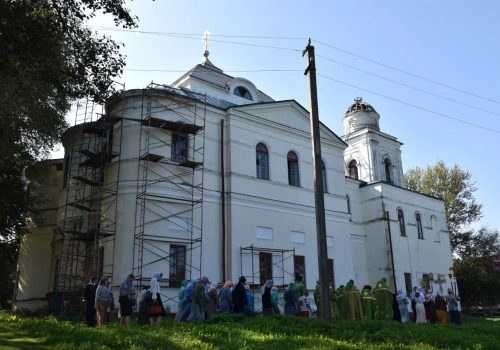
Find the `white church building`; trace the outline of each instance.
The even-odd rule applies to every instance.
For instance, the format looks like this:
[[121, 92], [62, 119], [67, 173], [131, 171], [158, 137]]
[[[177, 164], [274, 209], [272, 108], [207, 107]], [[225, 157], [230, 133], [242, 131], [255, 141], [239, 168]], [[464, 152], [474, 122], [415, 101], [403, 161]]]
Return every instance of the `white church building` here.
[[[116, 300], [120, 283], [132, 272], [136, 277], [136, 286], [147, 285], [155, 270], [162, 272], [161, 288], [165, 307], [173, 313], [177, 310], [177, 293], [181, 280], [206, 276], [212, 281], [236, 280], [243, 275], [254, 289], [268, 279], [273, 279], [275, 285], [283, 286], [294, 280], [297, 274], [303, 276], [307, 289], [314, 290], [318, 275], [313, 173], [309, 112], [294, 100], [276, 101], [247, 79], [229, 76], [206, 59], [170, 85], [151, 84], [145, 89], [127, 90], [109, 100], [101, 115], [90, 102], [79, 104], [74, 126], [68, 129], [62, 139], [66, 157], [37, 163], [26, 171], [31, 195], [43, 195], [43, 203], [39, 205], [42, 220], [30, 223], [32, 232], [22, 237], [18, 264], [14, 308], [49, 308], [57, 313], [76, 312], [81, 306], [82, 288], [93, 275], [111, 277]], [[448, 278], [452, 257], [443, 200], [405, 189], [401, 152], [402, 143], [395, 137], [381, 131], [381, 115], [367, 102], [357, 97], [342, 117], [345, 135], [340, 138], [325, 125], [321, 125], [322, 170], [326, 215], [329, 277], [336, 288], [352, 279], [359, 288], [385, 277], [392, 289], [396, 286], [409, 294], [414, 286], [421, 285], [428, 289], [444, 289], [452, 283]]]

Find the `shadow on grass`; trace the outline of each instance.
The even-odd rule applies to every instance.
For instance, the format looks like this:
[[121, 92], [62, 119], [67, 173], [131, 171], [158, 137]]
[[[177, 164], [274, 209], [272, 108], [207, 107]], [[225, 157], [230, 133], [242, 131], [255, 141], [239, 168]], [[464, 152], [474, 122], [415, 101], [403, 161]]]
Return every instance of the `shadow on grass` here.
[[8, 350], [13, 349], [35, 349], [33, 350], [42, 349], [48, 349], [48, 347], [43, 344], [40, 339], [30, 338], [11, 328], [7, 327], [4, 325], [0, 325], [0, 349]]

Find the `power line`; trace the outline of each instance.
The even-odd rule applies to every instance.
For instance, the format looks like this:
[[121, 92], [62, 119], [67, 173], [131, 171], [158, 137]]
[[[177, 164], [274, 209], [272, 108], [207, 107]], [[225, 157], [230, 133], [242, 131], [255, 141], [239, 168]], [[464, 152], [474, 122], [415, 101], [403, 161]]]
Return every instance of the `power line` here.
[[[125, 29], [109, 27], [95, 26], [88, 26], [88, 27], [101, 30], [118, 31], [131, 32], [135, 32], [147, 34], [162, 35], [181, 35], [201, 37], [203, 35], [200, 33], [191, 33], [193, 34], [188, 33], [168, 32], [162, 32], [142, 31], [130, 29]], [[284, 37], [256, 36], [234, 35], [212, 34], [209, 36], [226, 37], [242, 38], [259, 39], [272, 39], [295, 40], [306, 40], [309, 38], [302, 37], [304, 38], [294, 37]]]
[[360, 69], [334, 60], [320, 55], [316, 55], [316, 56], [335, 63], [348, 67], [352, 69], [357, 70], [370, 75], [404, 86], [433, 96], [453, 102], [462, 105], [478, 110], [495, 115], [500, 116], [500, 114], [461, 102], [436, 94], [402, 83], [382, 76]]
[[[151, 32], [131, 30], [121, 29], [110, 29], [106, 28], [101, 30], [120, 31], [133, 32], [145, 34], [150, 34], [163, 36], [179, 38], [195, 40], [200, 40], [196, 37], [185, 36], [185, 34], [174, 34], [158, 32]], [[303, 50], [289, 48], [272, 46], [266, 45], [254, 44], [229, 41], [210, 39], [210, 42], [215, 42], [231, 44], [249, 46], [267, 48], [280, 50], [284, 50], [297, 52], [301, 52]], [[191, 35], [190, 33], [186, 35]]]
[[450, 116], [421, 107], [412, 104], [378, 93], [347, 83], [338, 80], [333, 78], [322, 75], [317, 72], [317, 75], [329, 80], [330, 80], [349, 86], [356, 88], [360, 90], [368, 92], [384, 98], [392, 100], [402, 104], [410, 106], [414, 108], [438, 115], [464, 123], [469, 125], [500, 134], [500, 131], [488, 128], [472, 123]]
[[365, 60], [382, 66], [402, 73], [424, 80], [432, 83], [438, 85], [457, 91], [476, 97], [481, 99], [500, 104], [499, 101], [494, 100], [474, 94], [448, 85], [434, 81], [435, 80], [428, 79], [418, 75], [390, 66], [376, 61], [350, 52], [333, 46], [316, 40], [313, 40], [320, 44], [334, 49]]
[[[303, 70], [295, 69], [263, 69], [261, 70], [224, 70], [224, 72], [300, 72], [298, 71], [303, 72]], [[151, 69], [132, 69], [126, 68], [123, 70], [134, 71], [141, 71], [162, 72], [170, 72], [183, 73], [187, 72], [192, 69], [182, 70], [173, 70]]]

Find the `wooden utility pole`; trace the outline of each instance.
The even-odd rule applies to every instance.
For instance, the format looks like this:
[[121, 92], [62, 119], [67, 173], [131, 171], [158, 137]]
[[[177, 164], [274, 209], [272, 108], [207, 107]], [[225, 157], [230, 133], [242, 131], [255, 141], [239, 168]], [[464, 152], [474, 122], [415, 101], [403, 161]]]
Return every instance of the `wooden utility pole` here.
[[308, 65], [305, 71], [304, 75], [308, 75], [310, 96], [310, 117], [312, 146], [314, 177], [315, 205], [317, 233], [318, 260], [321, 300], [321, 305], [317, 306], [321, 308], [321, 317], [323, 321], [332, 321], [332, 317], [330, 305], [327, 246], [324, 195], [322, 173], [322, 165], [320, 135], [320, 126], [319, 122], [315, 62], [314, 48], [311, 44], [310, 38], [308, 44], [302, 53], [303, 57], [307, 52], [307, 59]]

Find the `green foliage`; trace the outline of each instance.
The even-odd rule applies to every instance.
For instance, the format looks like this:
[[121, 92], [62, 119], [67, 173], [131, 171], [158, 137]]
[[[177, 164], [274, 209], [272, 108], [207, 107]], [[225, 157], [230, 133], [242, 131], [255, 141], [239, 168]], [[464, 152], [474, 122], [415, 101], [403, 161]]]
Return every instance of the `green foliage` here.
[[0, 316], [0, 327], [6, 326], [17, 331], [21, 331], [23, 335], [38, 340], [39, 344], [54, 349], [222, 349], [387, 349], [497, 349], [500, 339], [499, 324], [491, 320], [465, 320], [464, 325], [460, 327], [449, 325], [405, 324], [387, 321], [339, 321], [329, 324], [317, 319], [306, 319], [280, 314], [270, 318], [257, 317], [245, 318], [240, 315], [218, 315], [203, 323], [174, 323], [172, 319], [163, 320], [161, 327], [152, 329], [147, 326], [142, 327], [134, 324], [128, 328], [120, 328], [116, 321], [101, 329], [92, 329], [85, 327], [82, 323], [74, 324], [57, 320], [53, 317], [38, 319], [8, 315]]
[[[126, 58], [119, 52], [121, 45], [107, 36], [101, 36], [89, 29], [84, 22], [101, 12], [112, 16], [116, 24], [126, 28], [136, 27], [137, 18], [132, 16], [124, 5], [125, 0], [1, 0], [0, 8], [0, 150], [0, 257], [7, 259], [9, 270], [0, 269], [0, 292], [5, 293], [9, 287], [6, 281], [13, 273], [11, 261], [16, 258], [17, 242], [24, 229], [24, 220], [27, 214], [33, 215], [22, 177], [25, 169], [36, 161], [47, 157], [51, 149], [60, 142], [62, 134], [67, 127], [65, 116], [74, 100], [80, 98], [87, 97], [102, 103], [113, 91], [113, 79], [122, 73]], [[5, 295], [0, 294], [0, 305], [5, 305]]]
[[481, 298], [484, 302], [494, 304], [495, 296], [499, 295], [500, 287], [500, 238], [498, 230], [490, 229], [486, 227], [482, 227], [478, 232], [469, 232], [461, 236], [462, 242], [459, 246], [460, 248], [459, 255], [461, 259], [456, 261], [454, 265], [455, 271], [460, 288], [460, 293], [462, 297], [462, 301], [469, 306], [473, 305], [477, 298]]
[[477, 203], [473, 193], [477, 190], [474, 182], [471, 181], [471, 173], [463, 170], [456, 164], [452, 167], [448, 167], [443, 161], [439, 160], [435, 165], [429, 166], [425, 169], [417, 167], [406, 171], [404, 175], [404, 179], [406, 188], [443, 199], [445, 203], [446, 218], [450, 235], [451, 244], [453, 252], [457, 254], [461, 249], [460, 245], [462, 235], [468, 233], [468, 225], [478, 220], [482, 217], [482, 205]]

